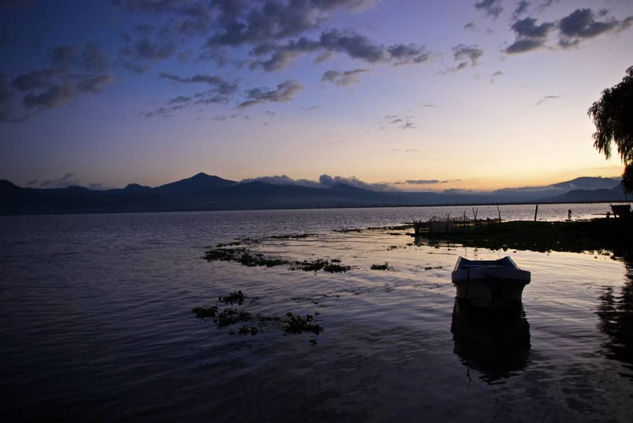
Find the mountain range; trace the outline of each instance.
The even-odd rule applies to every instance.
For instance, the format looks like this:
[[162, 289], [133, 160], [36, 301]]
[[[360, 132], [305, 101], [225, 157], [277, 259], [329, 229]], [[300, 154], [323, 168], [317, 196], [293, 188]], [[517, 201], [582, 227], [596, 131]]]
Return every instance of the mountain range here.
[[449, 205], [458, 204], [535, 203], [621, 201], [631, 200], [632, 196], [626, 196], [618, 178], [584, 177], [551, 185], [536, 187], [510, 188], [484, 192], [461, 190], [449, 190], [438, 192], [378, 191], [343, 183], [325, 186], [308, 186], [291, 183], [273, 183], [258, 179], [241, 182], [233, 181], [199, 172], [192, 177], [156, 187], [129, 184], [124, 189], [94, 190], [77, 186], [50, 189], [22, 188], [6, 180], [0, 180], [0, 214], [36, 214], [163, 211], [255, 209], [356, 207]]

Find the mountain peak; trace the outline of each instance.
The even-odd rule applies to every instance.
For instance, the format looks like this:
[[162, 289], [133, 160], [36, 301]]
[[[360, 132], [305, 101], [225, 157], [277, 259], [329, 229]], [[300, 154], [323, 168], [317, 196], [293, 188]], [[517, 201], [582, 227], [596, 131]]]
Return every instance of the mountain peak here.
[[170, 194], [187, 194], [193, 192], [219, 188], [235, 184], [237, 182], [223, 179], [217, 176], [207, 174], [203, 172], [200, 172], [191, 177], [157, 187], [155, 189], [160, 192]]

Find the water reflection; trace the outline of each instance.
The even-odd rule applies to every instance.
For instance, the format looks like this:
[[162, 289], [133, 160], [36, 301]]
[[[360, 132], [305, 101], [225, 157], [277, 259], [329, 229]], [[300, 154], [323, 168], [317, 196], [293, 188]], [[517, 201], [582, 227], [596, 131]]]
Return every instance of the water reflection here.
[[[613, 287], [605, 287], [603, 293], [600, 298], [600, 305], [597, 313], [601, 321], [599, 326], [602, 331], [609, 336], [609, 339], [604, 345], [607, 357], [620, 361], [628, 369], [633, 371], [633, 258], [627, 258], [625, 262], [627, 279], [624, 284], [620, 289], [619, 293], [615, 291]], [[627, 377], [633, 377], [633, 373], [628, 373]]]
[[530, 349], [530, 337], [529, 324], [525, 316], [522, 306], [503, 312], [496, 311], [474, 310], [468, 308], [456, 297], [454, 306], [451, 329], [454, 342], [454, 352], [469, 370], [473, 369], [481, 372], [481, 379], [490, 384], [499, 383], [503, 379], [511, 377], [527, 366]]

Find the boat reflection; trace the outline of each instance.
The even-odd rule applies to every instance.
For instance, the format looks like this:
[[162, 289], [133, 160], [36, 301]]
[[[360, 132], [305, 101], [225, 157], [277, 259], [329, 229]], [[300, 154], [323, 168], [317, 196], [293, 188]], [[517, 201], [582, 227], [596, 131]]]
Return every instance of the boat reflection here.
[[603, 293], [600, 298], [600, 305], [597, 314], [601, 321], [599, 327], [609, 338], [607, 342], [603, 345], [606, 351], [605, 355], [610, 358], [621, 362], [630, 372], [624, 376], [633, 377], [633, 259], [630, 258], [625, 261], [627, 279], [622, 287], [618, 289], [611, 287], [605, 287]]
[[527, 366], [530, 349], [530, 339], [529, 324], [525, 316], [522, 305], [505, 310], [493, 309], [481, 309], [469, 307], [461, 300], [456, 297], [454, 306], [451, 329], [454, 342], [454, 352], [468, 369], [474, 369], [481, 373], [480, 378], [489, 384], [500, 383], [503, 379], [511, 377]]

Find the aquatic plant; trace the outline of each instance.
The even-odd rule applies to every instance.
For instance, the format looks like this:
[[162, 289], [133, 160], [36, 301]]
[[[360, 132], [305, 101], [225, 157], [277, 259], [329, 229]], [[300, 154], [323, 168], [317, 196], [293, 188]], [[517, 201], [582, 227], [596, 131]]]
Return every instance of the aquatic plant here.
[[267, 257], [260, 253], [254, 253], [245, 248], [231, 248], [217, 247], [206, 251], [205, 255], [203, 258], [208, 261], [234, 261], [249, 267], [261, 266], [272, 267], [290, 263], [279, 258]]
[[240, 311], [232, 308], [228, 308], [221, 311], [217, 316], [216, 323], [218, 327], [224, 327], [240, 322], [248, 322], [252, 320], [252, 315], [249, 313], [244, 311]]
[[219, 301], [225, 303], [234, 304], [232, 303], [237, 303], [240, 305], [243, 303], [245, 296], [240, 289], [237, 291], [233, 292], [226, 296], [222, 296], [218, 297]]
[[197, 318], [203, 318], [201, 319], [209, 318], [213, 318], [215, 317], [218, 310], [218, 306], [213, 306], [206, 308], [200, 307], [196, 307], [192, 309], [192, 312], [195, 313]]
[[305, 332], [311, 332], [318, 335], [322, 331], [322, 327], [316, 324], [311, 323], [313, 320], [313, 315], [307, 314], [305, 318], [299, 315], [293, 315], [290, 311], [286, 315], [288, 319], [284, 328], [285, 333], [297, 334]]
[[293, 270], [316, 271], [314, 272], [321, 270], [332, 273], [338, 273], [345, 272], [351, 269], [352, 267], [338, 264], [340, 262], [339, 260], [336, 264], [333, 260], [332, 262], [322, 259], [315, 259], [317, 260], [309, 261], [295, 262], [295, 264], [289, 269]]
[[261, 266], [272, 267], [283, 265], [290, 265], [290, 270], [317, 271], [321, 270], [332, 273], [336, 273], [345, 272], [351, 269], [351, 267], [338, 264], [341, 260], [335, 259], [330, 261], [323, 259], [296, 261], [291, 261], [276, 257], [270, 257], [260, 253], [256, 253], [244, 247], [228, 248], [217, 246], [206, 251], [203, 258], [208, 261], [233, 261], [249, 267]]
[[388, 262], [383, 263], [385, 264], [375, 264], [371, 265], [371, 270], [387, 270], [389, 269], [389, 265]]
[[259, 333], [259, 329], [256, 327], [252, 327], [254, 326], [249, 327], [248, 325], [243, 325], [238, 329], [238, 334], [243, 335], [249, 334], [249, 333], [253, 336]]

